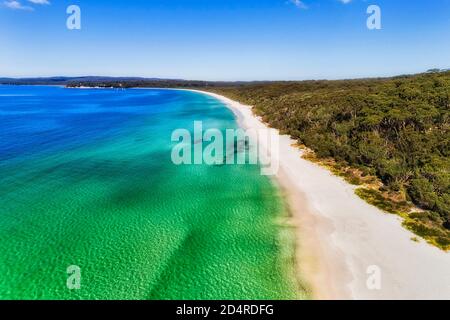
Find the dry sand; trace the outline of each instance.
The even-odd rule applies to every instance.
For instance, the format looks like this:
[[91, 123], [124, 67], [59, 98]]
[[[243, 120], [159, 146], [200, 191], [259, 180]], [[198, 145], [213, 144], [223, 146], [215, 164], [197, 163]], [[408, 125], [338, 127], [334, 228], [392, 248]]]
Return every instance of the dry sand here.
[[[400, 218], [386, 213], [360, 199], [354, 192], [355, 187], [321, 167], [302, 158], [302, 150], [293, 146], [297, 142], [285, 135], [279, 135], [279, 151], [273, 152], [272, 157], [277, 156], [280, 164], [280, 169], [276, 177], [278, 183], [284, 191], [295, 222], [298, 227], [298, 270], [311, 286], [314, 298], [319, 299], [450, 299], [450, 254], [432, 246], [423, 241], [415, 242], [411, 240], [415, 235], [402, 227]], [[213, 93], [198, 91], [216, 98], [225, 103], [235, 114], [241, 127], [256, 129], [267, 129], [267, 126], [254, 115], [250, 107]], [[376, 266], [380, 272], [380, 289], [369, 289], [367, 283], [371, 266]], [[259, 141], [260, 147], [270, 149], [264, 142]]]

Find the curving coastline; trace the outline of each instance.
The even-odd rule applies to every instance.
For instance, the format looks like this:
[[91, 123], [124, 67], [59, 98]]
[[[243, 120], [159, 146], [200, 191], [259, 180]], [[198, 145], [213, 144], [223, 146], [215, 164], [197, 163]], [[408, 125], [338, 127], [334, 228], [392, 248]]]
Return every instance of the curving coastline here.
[[[280, 164], [280, 169], [275, 179], [285, 194], [295, 223], [298, 227], [297, 238], [297, 255], [299, 272], [312, 288], [313, 297], [317, 299], [450, 299], [450, 254], [433, 247], [424, 241], [416, 242], [411, 240], [415, 235], [401, 226], [401, 218], [386, 213], [368, 204], [354, 194], [355, 187], [321, 167], [302, 158], [302, 151], [293, 145], [297, 142], [285, 135], [279, 135], [279, 153], [272, 156], [277, 156]], [[198, 90], [191, 91], [209, 95], [221, 101], [234, 112], [240, 126], [244, 128], [263, 129], [268, 127], [253, 114], [250, 107], [217, 94]], [[373, 266], [380, 272], [380, 289], [368, 289], [367, 282], [372, 275]], [[263, 141], [259, 141], [260, 147], [271, 150]]]

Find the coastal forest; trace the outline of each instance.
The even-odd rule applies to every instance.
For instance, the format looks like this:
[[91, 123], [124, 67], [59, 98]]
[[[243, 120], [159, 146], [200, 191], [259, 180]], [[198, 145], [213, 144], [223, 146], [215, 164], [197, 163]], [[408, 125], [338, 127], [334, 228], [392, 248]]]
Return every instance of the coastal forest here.
[[269, 125], [294, 138], [305, 151], [305, 157], [327, 167], [353, 184], [361, 186], [356, 190], [358, 196], [387, 212], [402, 216], [406, 227], [431, 243], [445, 250], [450, 250], [450, 71], [434, 69], [422, 74], [372, 79], [271, 82], [222, 82], [143, 78], [121, 78], [99, 77], [20, 79], [0, 79], [2, 84], [61, 84], [70, 87], [82, 87], [131, 88], [135, 87], [190, 88], [214, 92], [253, 107], [255, 112]]
[[[327, 81], [282, 82], [245, 85], [208, 89], [254, 107], [254, 111], [269, 125], [292, 137], [312, 151], [316, 161], [331, 164], [338, 173], [353, 172], [353, 177], [360, 183], [367, 181], [364, 177], [374, 177], [378, 184], [372, 182], [372, 188], [359, 190], [358, 195], [389, 212], [404, 215], [406, 226], [429, 241], [448, 250], [450, 243], [450, 72], [435, 71], [412, 76], [400, 76], [395, 78]], [[413, 204], [415, 209], [408, 207], [408, 203]]]

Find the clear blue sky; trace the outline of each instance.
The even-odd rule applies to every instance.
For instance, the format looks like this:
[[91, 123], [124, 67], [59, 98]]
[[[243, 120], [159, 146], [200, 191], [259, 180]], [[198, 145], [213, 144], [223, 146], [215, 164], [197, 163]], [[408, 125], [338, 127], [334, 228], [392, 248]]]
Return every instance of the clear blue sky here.
[[[305, 0], [301, 2], [292, 0], [60, 0], [0, 0], [0, 76], [104, 75], [117, 76], [134, 76], [212, 80], [315, 79], [328, 79], [394, 75], [419, 72], [432, 68], [450, 68], [450, 0]], [[66, 7], [75, 3], [81, 7], [82, 30], [68, 30], [66, 26]], [[382, 11], [382, 30], [369, 30], [366, 26], [366, 9], [371, 4], [379, 5]]]

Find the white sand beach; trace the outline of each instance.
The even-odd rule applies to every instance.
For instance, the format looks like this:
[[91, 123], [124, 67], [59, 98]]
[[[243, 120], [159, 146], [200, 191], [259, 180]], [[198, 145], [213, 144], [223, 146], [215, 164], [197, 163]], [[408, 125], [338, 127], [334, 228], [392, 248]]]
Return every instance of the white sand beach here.
[[[386, 213], [367, 203], [354, 194], [355, 187], [321, 167], [302, 158], [302, 151], [294, 146], [295, 141], [288, 136], [280, 135], [279, 155], [271, 154], [279, 157], [280, 170], [277, 176], [277, 181], [285, 192], [293, 215], [293, 219], [298, 227], [298, 251], [299, 271], [309, 283], [315, 299], [450, 299], [450, 254], [428, 244], [424, 241], [415, 242], [410, 239], [415, 235], [402, 227], [400, 218]], [[241, 126], [245, 128], [268, 128], [252, 112], [251, 108], [216, 94], [199, 91], [221, 100], [235, 113]], [[381, 272], [381, 289], [369, 289], [366, 283], [370, 276], [371, 266], [376, 266]], [[266, 149], [268, 145], [259, 145]]]

